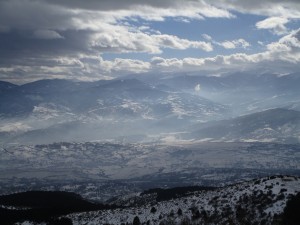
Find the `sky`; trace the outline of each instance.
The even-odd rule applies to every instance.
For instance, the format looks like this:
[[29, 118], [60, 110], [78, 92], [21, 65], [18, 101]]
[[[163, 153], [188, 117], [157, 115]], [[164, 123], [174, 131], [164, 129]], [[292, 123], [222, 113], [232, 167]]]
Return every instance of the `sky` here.
[[183, 73], [219, 75], [223, 73], [249, 71], [265, 73], [285, 74], [299, 72], [300, 66], [300, 0], [238, 0], [127, 0], [0, 0], [0, 80], [19, 84], [41, 79], [57, 79], [92, 80], [120, 78], [130, 74], [159, 73]]

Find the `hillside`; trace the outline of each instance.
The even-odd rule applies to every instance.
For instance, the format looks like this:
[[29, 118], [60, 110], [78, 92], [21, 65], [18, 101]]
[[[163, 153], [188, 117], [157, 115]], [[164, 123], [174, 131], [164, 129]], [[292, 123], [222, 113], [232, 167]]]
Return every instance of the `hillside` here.
[[238, 183], [221, 188], [212, 188], [196, 186], [192, 187], [180, 187], [169, 189], [153, 189], [146, 191], [116, 198], [110, 201], [111, 206], [91, 203], [80, 198], [80, 196], [64, 192], [29, 192], [9, 195], [7, 196], [0, 196], [0, 202], [1, 224], [13, 224], [13, 221], [19, 221], [18, 225], [54, 225], [65, 224], [82, 225], [107, 224], [114, 225], [125, 224], [182, 225], [186, 224], [195, 225], [201, 224], [210, 225], [223, 225], [227, 224], [236, 225], [254, 225], [258, 224], [271, 225], [295, 225], [299, 224], [300, 188], [300, 178], [293, 176], [285, 176], [280, 175], [266, 177]]
[[[296, 177], [284, 176], [272, 176], [274, 177], [263, 178], [237, 184], [214, 190], [205, 190], [192, 192], [187, 196], [181, 197], [159, 202], [155, 200], [156, 193], [134, 197], [135, 199], [142, 198], [146, 198], [148, 202], [147, 204], [124, 209], [106, 210], [96, 212], [82, 213], [67, 216], [72, 219], [74, 225], [85, 224], [133, 224], [140, 224], [134, 222], [137, 215], [141, 224], [210, 224], [218, 225], [219, 224], [234, 224], [238, 225], [253, 224], [283, 224], [284, 217], [283, 214], [287, 201], [300, 191], [300, 179]], [[129, 198], [128, 202], [134, 202], [134, 199]]]

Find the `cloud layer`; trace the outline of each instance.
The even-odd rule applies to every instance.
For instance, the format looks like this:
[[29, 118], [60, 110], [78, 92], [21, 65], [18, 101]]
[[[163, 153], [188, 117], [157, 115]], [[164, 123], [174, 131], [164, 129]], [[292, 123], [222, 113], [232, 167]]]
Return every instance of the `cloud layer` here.
[[[154, 0], [124, 0], [120, 1], [98, 0], [83, 1], [79, 0], [0, 0], [0, 79], [21, 83], [32, 80], [46, 78], [95, 79], [108, 79], [120, 76], [124, 74], [157, 71], [166, 71], [233, 70], [263, 67], [270, 69], [276, 69], [299, 70], [299, 29], [288, 29], [288, 25], [300, 19], [300, 3], [296, 0], [243, 1], [223, 0], [209, 1], [187, 0], [168, 0], [164, 1]], [[202, 37], [187, 38], [183, 36], [166, 33], [160, 31], [147, 25], [147, 21], [160, 21], [165, 24], [169, 19], [188, 23], [195, 20], [204, 21], [210, 18], [230, 20], [238, 20], [237, 12], [243, 14], [256, 15], [263, 19], [253, 24], [253, 28], [262, 31], [267, 30], [278, 37], [277, 41], [273, 40], [263, 47], [260, 52], [252, 53], [246, 53], [253, 45], [246, 37], [237, 37], [233, 39], [216, 40], [204, 32]], [[183, 51], [181, 52], [193, 51], [203, 55], [211, 54], [205, 57], [186, 57], [187, 53], [183, 54], [183, 58], [175, 57], [164, 57], [164, 51]], [[127, 54], [144, 54], [149, 55], [150, 60], [137, 56], [131, 56], [127, 58]], [[104, 60], [105, 54], [117, 54], [116, 58]], [[146, 21], [144, 26], [137, 26], [135, 22], [141, 20]], [[227, 55], [226, 51], [234, 51]], [[219, 52], [218, 48], [225, 50]]]

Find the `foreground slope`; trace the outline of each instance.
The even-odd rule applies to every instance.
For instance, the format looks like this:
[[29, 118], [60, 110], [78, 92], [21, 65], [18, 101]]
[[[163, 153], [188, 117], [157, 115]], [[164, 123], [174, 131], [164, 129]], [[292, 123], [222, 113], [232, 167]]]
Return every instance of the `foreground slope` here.
[[[84, 224], [131, 224], [138, 219], [141, 223], [154, 224], [239, 224], [243, 225], [248, 224], [282, 224], [283, 214], [287, 201], [300, 192], [300, 179], [296, 177], [286, 176], [273, 176], [271, 177], [258, 179], [214, 190], [207, 190], [192, 192], [190, 195], [165, 201], [158, 201], [155, 193], [146, 195], [138, 195], [131, 198], [127, 199], [128, 205], [137, 205], [127, 208], [123, 208], [112, 210], [107, 210], [85, 213], [77, 213], [69, 215], [75, 225]], [[138, 204], [141, 202], [147, 202], [144, 204]]]

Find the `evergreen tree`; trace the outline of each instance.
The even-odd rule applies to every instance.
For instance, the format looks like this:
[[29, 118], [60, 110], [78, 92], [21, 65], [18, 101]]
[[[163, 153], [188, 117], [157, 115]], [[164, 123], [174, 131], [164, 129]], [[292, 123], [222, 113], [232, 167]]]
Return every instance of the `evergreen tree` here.
[[135, 216], [133, 221], [133, 225], [141, 225], [141, 224], [140, 220], [138, 216]]

